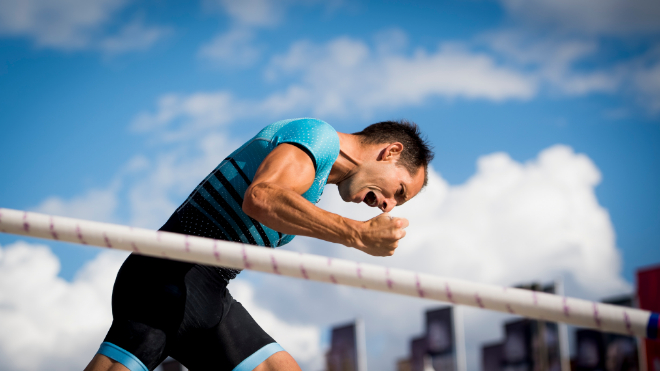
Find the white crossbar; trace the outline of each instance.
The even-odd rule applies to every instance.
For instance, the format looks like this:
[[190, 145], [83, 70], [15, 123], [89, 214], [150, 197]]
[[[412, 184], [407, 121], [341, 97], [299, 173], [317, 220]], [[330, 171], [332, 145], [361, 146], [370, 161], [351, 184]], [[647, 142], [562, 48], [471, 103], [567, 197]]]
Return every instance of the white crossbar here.
[[642, 337], [655, 338], [658, 332], [658, 314], [643, 310], [594, 302], [527, 290], [475, 283], [462, 280], [442, 277], [315, 255], [298, 253], [212, 239], [124, 226], [8, 209], [0, 208], [0, 232], [8, 233], [130, 251], [141, 254], [203, 264], [253, 270], [298, 278], [436, 300], [498, 311], [546, 321], [561, 322], [604, 331]]

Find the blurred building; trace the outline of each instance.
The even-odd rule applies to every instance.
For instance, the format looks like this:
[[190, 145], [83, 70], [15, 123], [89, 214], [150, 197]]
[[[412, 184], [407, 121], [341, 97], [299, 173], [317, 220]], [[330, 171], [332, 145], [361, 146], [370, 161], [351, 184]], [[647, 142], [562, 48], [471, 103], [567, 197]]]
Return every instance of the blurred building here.
[[[562, 354], [569, 354], [566, 349], [568, 345], [561, 333], [561, 324], [525, 319], [507, 321], [504, 326], [505, 339], [501, 342], [482, 345], [482, 371], [560, 371], [564, 366]], [[575, 334], [575, 354], [570, 363], [570, 371], [660, 371], [660, 342], [616, 334], [605, 333], [590, 329], [576, 329]], [[604, 303], [632, 307], [636, 306], [656, 312], [660, 311], [660, 266], [637, 270], [637, 297], [626, 295], [603, 300]], [[548, 285], [532, 284], [516, 286], [520, 288], [551, 293], [562, 294], [560, 285], [554, 284]]]
[[[527, 319], [516, 319], [505, 323], [504, 328], [505, 339], [501, 342], [487, 344], [482, 347], [482, 370], [487, 371], [562, 371], [562, 342], [568, 341], [560, 333], [560, 327], [556, 323]], [[543, 285], [536, 283], [515, 286], [519, 288], [549, 293], [557, 293], [557, 285], [554, 283]]]
[[[656, 266], [639, 269], [636, 274], [637, 286], [637, 303], [639, 308], [655, 312], [660, 314], [660, 266]], [[641, 371], [660, 371], [660, 340], [655, 340], [643, 339], [641, 342]]]
[[[637, 339], [634, 337], [616, 334], [604, 333], [596, 330], [586, 329], [578, 329], [575, 333], [576, 354], [572, 362], [572, 367], [573, 371], [639, 371], [639, 356], [638, 352]], [[630, 295], [603, 300], [604, 303], [632, 307], [634, 306], [634, 298]]]
[[412, 339], [410, 346], [410, 356], [397, 362], [397, 371], [465, 371], [465, 353], [461, 319], [455, 307], [445, 307], [436, 309], [425, 312], [425, 332], [422, 336]]
[[353, 323], [333, 328], [331, 334], [331, 347], [326, 356], [326, 371], [366, 371], [366, 348], [363, 322], [358, 319]]

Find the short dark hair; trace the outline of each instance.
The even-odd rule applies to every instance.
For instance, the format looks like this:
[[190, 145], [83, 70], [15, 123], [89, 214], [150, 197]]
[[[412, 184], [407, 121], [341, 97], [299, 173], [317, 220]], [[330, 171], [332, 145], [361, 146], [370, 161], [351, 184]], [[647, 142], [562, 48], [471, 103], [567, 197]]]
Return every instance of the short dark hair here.
[[421, 166], [424, 170], [424, 182], [423, 186], [426, 186], [428, 179], [428, 165], [433, 160], [434, 156], [431, 146], [421, 132], [417, 124], [404, 120], [397, 121], [386, 121], [373, 124], [368, 126], [361, 131], [352, 134], [359, 136], [362, 144], [379, 144], [401, 142], [404, 148], [397, 164], [407, 169], [410, 174], [414, 176]]

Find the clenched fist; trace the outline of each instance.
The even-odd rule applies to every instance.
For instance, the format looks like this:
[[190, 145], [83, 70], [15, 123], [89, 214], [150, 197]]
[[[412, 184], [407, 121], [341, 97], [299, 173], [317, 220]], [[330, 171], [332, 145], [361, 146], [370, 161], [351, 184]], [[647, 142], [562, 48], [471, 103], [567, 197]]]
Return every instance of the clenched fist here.
[[388, 213], [384, 213], [367, 221], [363, 222], [360, 231], [360, 239], [355, 247], [363, 251], [368, 254], [375, 256], [390, 256], [394, 254], [394, 250], [398, 247], [398, 241], [405, 236], [406, 232], [404, 229], [410, 224], [406, 218], [399, 218], [391, 217]]

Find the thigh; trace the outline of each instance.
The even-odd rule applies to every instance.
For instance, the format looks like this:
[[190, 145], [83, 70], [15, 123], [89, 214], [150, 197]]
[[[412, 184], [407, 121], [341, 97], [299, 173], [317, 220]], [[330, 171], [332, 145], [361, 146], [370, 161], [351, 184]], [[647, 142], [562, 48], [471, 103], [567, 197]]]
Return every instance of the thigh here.
[[103, 352], [121, 357], [126, 353], [139, 359], [150, 371], [167, 357], [168, 339], [174, 339], [184, 317], [186, 301], [185, 275], [194, 265], [137, 255], [132, 255], [127, 258], [119, 272], [114, 286], [112, 299], [113, 321], [104, 341]]
[[209, 369], [230, 371], [241, 365], [239, 369], [252, 370], [272, 355], [283, 350], [254, 320], [243, 306], [232, 298], [227, 291], [228, 299], [231, 300], [228, 312], [217, 325], [208, 329], [181, 332], [176, 345], [171, 351], [171, 355], [191, 370], [204, 370]]

